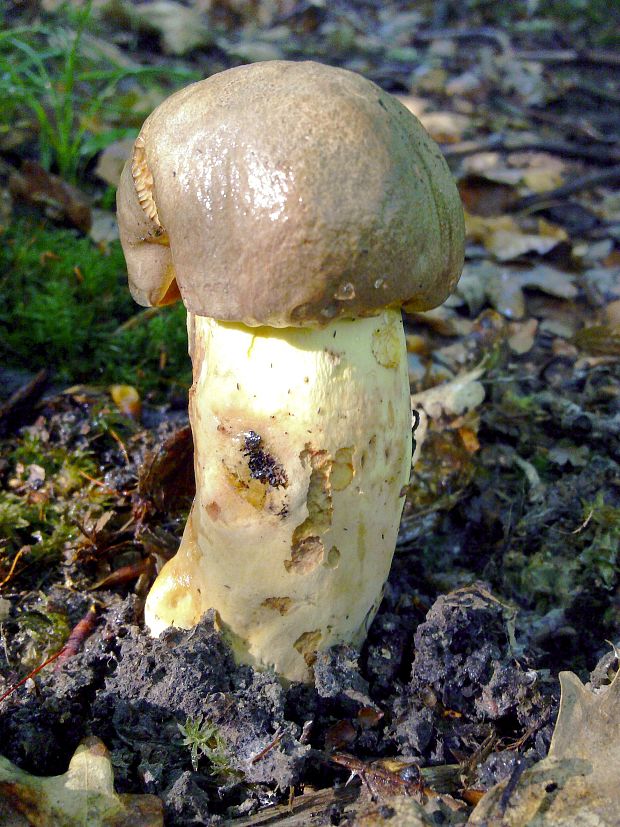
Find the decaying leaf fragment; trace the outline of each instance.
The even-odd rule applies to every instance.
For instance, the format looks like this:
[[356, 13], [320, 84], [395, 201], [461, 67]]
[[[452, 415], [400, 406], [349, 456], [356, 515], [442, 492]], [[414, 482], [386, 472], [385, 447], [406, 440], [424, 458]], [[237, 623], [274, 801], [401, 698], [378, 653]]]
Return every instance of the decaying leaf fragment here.
[[60, 776], [36, 777], [17, 767], [5, 758], [0, 756], [0, 823], [6, 827], [85, 827], [164, 827], [162, 801], [154, 795], [115, 794], [112, 766], [108, 751], [99, 739], [92, 737], [86, 739], [79, 745], [70, 762], [67, 772]]
[[486, 370], [483, 364], [472, 370], [461, 374], [450, 381], [441, 384], [416, 394], [411, 395], [411, 405], [413, 410], [417, 412], [418, 422], [415, 431], [415, 440], [416, 444], [413, 462], [417, 461], [429, 428], [429, 420], [439, 420], [443, 418], [458, 417], [477, 408], [485, 399], [485, 390], [480, 380]]
[[513, 827], [572, 827], [578, 824], [584, 827], [612, 827], [617, 824], [620, 810], [620, 787], [618, 776], [620, 761], [620, 673], [616, 674], [612, 683], [596, 692], [585, 687], [573, 673], [563, 671], [560, 675], [561, 691], [560, 710], [548, 757], [524, 772], [511, 795], [506, 795], [507, 782], [503, 782], [490, 789], [476, 808], [469, 821], [470, 825]]
[[485, 398], [484, 388], [479, 380], [484, 373], [484, 366], [479, 366], [458, 376], [451, 381], [422, 392], [411, 397], [414, 407], [420, 406], [430, 418], [439, 418], [442, 414], [458, 416], [479, 406]]

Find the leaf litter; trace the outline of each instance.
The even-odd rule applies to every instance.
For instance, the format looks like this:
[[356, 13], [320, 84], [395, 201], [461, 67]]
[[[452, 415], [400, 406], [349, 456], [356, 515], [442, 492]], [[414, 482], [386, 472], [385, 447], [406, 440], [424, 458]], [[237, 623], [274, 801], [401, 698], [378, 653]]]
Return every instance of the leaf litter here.
[[[233, 664], [210, 616], [194, 629], [151, 640], [141, 628], [141, 605], [155, 570], [174, 554], [193, 493], [191, 436], [182, 404], [156, 396], [168, 358], [164, 317], [113, 312], [117, 339], [98, 371], [109, 391], [81, 386], [61, 395], [49, 382], [84, 381], [89, 370], [45, 322], [57, 297], [48, 290], [58, 248], [41, 251], [40, 289], [48, 303], [34, 319], [49, 346], [45, 375], [0, 375], [7, 390], [0, 413], [3, 436], [0, 470], [2, 690], [21, 684], [2, 701], [0, 735], [12, 773], [34, 773], [37, 785], [62, 775], [83, 738], [99, 737], [109, 749], [115, 780], [105, 799], [116, 804], [124, 794], [158, 796], [169, 824], [340, 823], [378, 824], [493, 823], [525, 824], [532, 805], [569, 820], [571, 806], [581, 806], [580, 818], [605, 820], [617, 805], [605, 761], [617, 732], [616, 659], [606, 654], [608, 639], [618, 642], [617, 551], [620, 542], [618, 328], [620, 207], [616, 192], [620, 123], [605, 38], [613, 36], [603, 20], [590, 27], [586, 14], [571, 19], [576, 48], [560, 48], [552, 20], [532, 7], [517, 21], [475, 4], [464, 13], [438, 3], [433, 19], [396, 3], [376, 10], [371, 4], [157, 3], [157, 14], [122, 0], [92, 8], [92, 30], [82, 32], [82, 48], [135, 72], [147, 59], [198, 77], [244, 60], [279, 57], [319, 59], [352, 68], [402, 96], [440, 142], [458, 180], [468, 215], [467, 263], [458, 291], [440, 310], [406, 319], [412, 401], [420, 418], [414, 434], [419, 458], [408, 489], [396, 556], [383, 603], [361, 652], [337, 646], [318, 661], [315, 687], [282, 686], [273, 678]], [[9, 201], [8, 178], [35, 155], [31, 112], [13, 108], [14, 134], [0, 136], [11, 155], [1, 179], [4, 224], [18, 211], [46, 210], [55, 222], [74, 221], [77, 199], [55, 181], [53, 164], [29, 179], [22, 174], [21, 203]], [[134, 126], [166, 92], [139, 73], [125, 78], [118, 94]], [[78, 184], [108, 252], [110, 192], [88, 172]], [[135, 357], [132, 371], [111, 359], [137, 330], [145, 343], [159, 324], [159, 337], [148, 362]], [[82, 144], [122, 122], [112, 110], [93, 113]], [[29, 368], [23, 334], [5, 314], [15, 368]], [[70, 635], [87, 618], [96, 598], [99, 619], [76, 644]], [[601, 657], [585, 690], [576, 677], [562, 677], [561, 703], [556, 675], [568, 666], [584, 680]], [[27, 233], [7, 231], [5, 248], [31, 244]], [[106, 188], [119, 172], [111, 150], [107, 170], [100, 168]], [[58, 670], [36, 667], [70, 647]], [[44, 23], [63, 13], [47, 1], [40, 12]]]

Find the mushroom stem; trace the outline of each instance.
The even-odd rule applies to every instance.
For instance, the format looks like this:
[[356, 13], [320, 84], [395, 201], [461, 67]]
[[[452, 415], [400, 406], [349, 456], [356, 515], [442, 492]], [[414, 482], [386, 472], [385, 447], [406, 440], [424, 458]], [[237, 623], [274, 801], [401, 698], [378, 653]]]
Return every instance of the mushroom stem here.
[[339, 642], [360, 643], [379, 605], [393, 555], [403, 503], [401, 488], [408, 482], [411, 465], [411, 415], [405, 343], [400, 311], [386, 310], [378, 317], [336, 321], [323, 328], [252, 328], [188, 313], [188, 328], [195, 379], [190, 393], [190, 412], [195, 444], [196, 496], [178, 554], [163, 567], [147, 599], [145, 619], [153, 635], [171, 625], [190, 629], [207, 609], [213, 606], [239, 660], [271, 668], [289, 680], [308, 680], [316, 651]]

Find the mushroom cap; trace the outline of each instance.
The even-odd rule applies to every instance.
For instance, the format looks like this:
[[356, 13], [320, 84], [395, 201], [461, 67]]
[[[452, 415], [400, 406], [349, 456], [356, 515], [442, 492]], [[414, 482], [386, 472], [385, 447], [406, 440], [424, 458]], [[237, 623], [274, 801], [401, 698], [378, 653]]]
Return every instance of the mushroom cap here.
[[462, 208], [456, 186], [441, 152], [417, 120], [399, 101], [356, 73], [312, 62], [272, 61], [233, 68], [182, 89], [163, 102], [146, 120], [122, 175], [117, 202], [120, 231], [133, 297], [143, 305], [164, 304], [181, 295], [189, 311], [221, 320], [273, 327], [323, 325], [336, 318], [375, 315], [384, 308], [405, 305], [407, 309], [426, 310], [443, 302], [457, 283], [463, 263], [464, 229]]

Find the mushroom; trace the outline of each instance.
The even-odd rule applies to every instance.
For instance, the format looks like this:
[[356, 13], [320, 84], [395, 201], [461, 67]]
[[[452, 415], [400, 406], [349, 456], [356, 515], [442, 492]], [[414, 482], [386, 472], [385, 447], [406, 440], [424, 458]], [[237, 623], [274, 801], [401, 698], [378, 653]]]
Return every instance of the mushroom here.
[[454, 288], [462, 267], [464, 234], [462, 210], [457, 189], [439, 149], [408, 110], [378, 86], [349, 71], [310, 62], [273, 61], [234, 68], [187, 87], [168, 98], [146, 119], [122, 176], [118, 194], [118, 217], [132, 295], [142, 305], [164, 304], [181, 296], [188, 310], [189, 349], [194, 369], [189, 408], [195, 444], [196, 496], [178, 552], [162, 569], [146, 600], [145, 621], [154, 636], [170, 625], [190, 629], [211, 606], [239, 661], [274, 670], [288, 680], [309, 680], [316, 651], [337, 643], [361, 644], [380, 602], [393, 555], [411, 462], [411, 409], [401, 307], [423, 311], [441, 303]]

